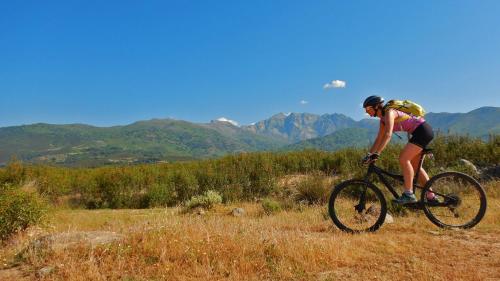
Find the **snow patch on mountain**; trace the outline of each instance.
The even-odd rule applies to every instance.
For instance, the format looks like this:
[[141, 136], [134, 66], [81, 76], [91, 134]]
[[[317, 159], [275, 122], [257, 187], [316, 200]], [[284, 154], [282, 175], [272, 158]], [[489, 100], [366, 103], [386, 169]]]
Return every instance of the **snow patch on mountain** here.
[[224, 117], [222, 117], [217, 119], [216, 120], [216, 121], [221, 122], [227, 122], [235, 126], [239, 126], [239, 125], [236, 121], [228, 119]]

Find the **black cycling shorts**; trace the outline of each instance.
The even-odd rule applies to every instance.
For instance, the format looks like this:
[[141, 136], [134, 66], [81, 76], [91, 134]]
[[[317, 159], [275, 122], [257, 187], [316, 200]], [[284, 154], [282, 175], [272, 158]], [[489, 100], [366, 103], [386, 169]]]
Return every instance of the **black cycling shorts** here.
[[426, 147], [432, 140], [434, 138], [434, 134], [431, 126], [425, 122], [424, 122], [415, 129], [411, 135], [409, 142], [410, 143], [414, 144], [422, 148], [426, 148]]

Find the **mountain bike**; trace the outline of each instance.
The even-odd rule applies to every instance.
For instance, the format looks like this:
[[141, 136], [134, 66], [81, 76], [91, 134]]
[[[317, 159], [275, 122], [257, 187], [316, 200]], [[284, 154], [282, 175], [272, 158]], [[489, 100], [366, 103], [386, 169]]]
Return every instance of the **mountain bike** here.
[[[413, 192], [421, 190], [420, 200], [414, 203], [405, 204], [404, 206], [412, 209], [423, 210], [428, 219], [437, 226], [443, 228], [455, 228], [464, 229], [471, 228], [480, 222], [486, 212], [487, 202], [485, 191], [475, 179], [468, 175], [458, 172], [443, 172], [432, 177], [423, 187], [417, 184], [418, 175], [426, 155], [432, 155], [432, 149], [424, 149], [421, 154], [419, 164], [413, 182]], [[384, 223], [387, 212], [387, 202], [384, 194], [370, 179], [373, 174], [377, 175], [379, 180], [396, 199], [400, 196], [387, 177], [403, 183], [404, 179], [402, 175], [394, 174], [378, 167], [373, 162], [369, 164], [367, 173], [364, 179], [353, 179], [342, 182], [334, 187], [329, 199], [328, 210], [330, 216], [336, 226], [344, 231], [352, 233], [376, 231]], [[435, 194], [432, 199], [428, 199], [430, 191]]]

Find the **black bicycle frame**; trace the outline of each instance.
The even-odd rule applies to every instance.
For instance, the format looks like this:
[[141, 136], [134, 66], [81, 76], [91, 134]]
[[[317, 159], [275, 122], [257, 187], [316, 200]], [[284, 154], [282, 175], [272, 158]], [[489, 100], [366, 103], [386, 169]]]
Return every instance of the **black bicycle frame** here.
[[[384, 170], [374, 165], [374, 162], [369, 164], [368, 171], [363, 181], [369, 182], [369, 178], [372, 173], [376, 174], [380, 180], [392, 194], [395, 198], [399, 198], [399, 194], [383, 175], [385, 175], [397, 180], [400, 182], [404, 183], [404, 178], [402, 175], [394, 174], [390, 172]], [[414, 194], [415, 193], [416, 188], [424, 188], [417, 184], [418, 177], [423, 164], [424, 159], [426, 154], [430, 153], [431, 150], [426, 149], [422, 151], [421, 156], [419, 162], [418, 168], [415, 174], [412, 186]]]
[[[392, 194], [396, 199], [399, 198], [399, 194], [390, 183], [384, 176], [385, 175], [397, 180], [398, 181], [404, 183], [404, 178], [402, 175], [394, 174], [376, 166], [373, 162], [369, 164], [368, 171], [364, 179], [365, 182], [370, 183], [372, 182], [369, 179], [372, 173], [377, 175], [380, 180]], [[425, 188], [417, 184], [417, 182], [420, 170], [422, 167], [425, 156], [429, 154], [432, 155], [432, 149], [424, 149], [421, 153], [418, 168], [413, 179], [412, 186], [414, 194], [417, 188], [421, 189]], [[433, 191], [437, 195], [442, 197], [446, 200], [441, 203], [432, 203], [432, 206], [444, 206], [442, 207], [457, 205], [457, 199], [452, 196], [440, 193]], [[361, 194], [359, 203], [355, 207], [356, 210], [361, 213], [365, 208], [365, 202], [367, 186]], [[408, 206], [419, 207], [421, 206], [422, 202], [417, 202], [416, 206], [408, 204]]]

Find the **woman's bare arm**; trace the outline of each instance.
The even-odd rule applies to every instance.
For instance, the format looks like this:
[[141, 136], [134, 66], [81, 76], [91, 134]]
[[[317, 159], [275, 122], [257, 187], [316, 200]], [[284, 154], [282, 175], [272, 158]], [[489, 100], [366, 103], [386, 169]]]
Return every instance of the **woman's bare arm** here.
[[378, 151], [379, 150], [377, 150], [382, 140], [385, 130], [385, 124], [384, 126], [383, 122], [380, 122], [378, 133], [374, 143], [369, 151], [370, 153], [374, 153]]
[[383, 131], [379, 131], [380, 136], [381, 134], [381, 139], [379, 144], [374, 152], [376, 152], [380, 154], [385, 148], [390, 141], [392, 136], [392, 133], [394, 125], [394, 121], [396, 117], [396, 114], [394, 110], [388, 110], [385, 115], [384, 118], [384, 129]]

